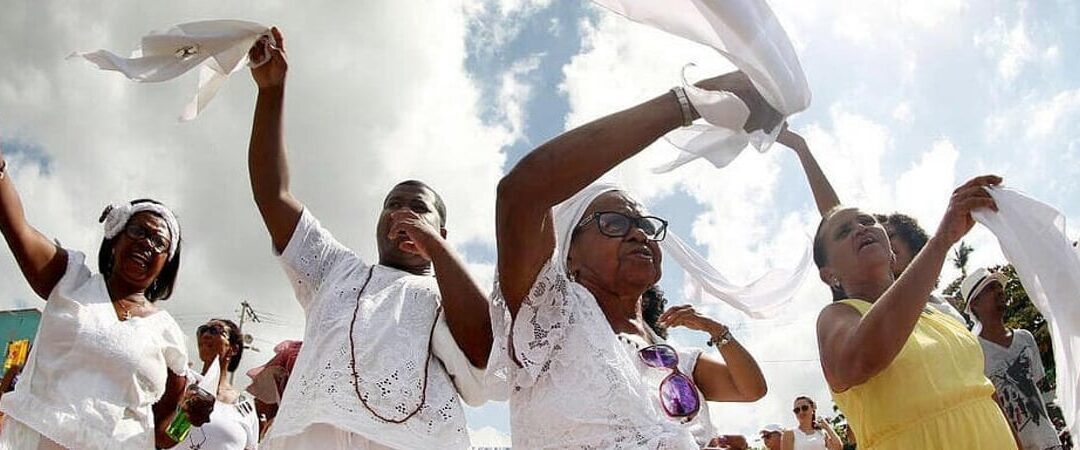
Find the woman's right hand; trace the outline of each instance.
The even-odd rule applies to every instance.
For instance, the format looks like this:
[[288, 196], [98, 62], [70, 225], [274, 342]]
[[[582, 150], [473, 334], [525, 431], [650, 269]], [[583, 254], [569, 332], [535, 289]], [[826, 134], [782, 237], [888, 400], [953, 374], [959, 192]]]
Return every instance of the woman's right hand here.
[[973, 227], [975, 222], [971, 214], [974, 209], [987, 208], [997, 212], [997, 206], [993, 199], [985, 188], [991, 186], [998, 186], [1003, 178], [993, 175], [984, 175], [972, 179], [954, 190], [947, 210], [934, 236], [943, 239], [951, 246], [965, 236]]
[[250, 70], [259, 89], [279, 88], [284, 85], [288, 67], [284, 44], [283, 34], [274, 26], [271, 30], [274, 42], [265, 36], [258, 39], [249, 51], [249, 60], [256, 62], [266, 61]]

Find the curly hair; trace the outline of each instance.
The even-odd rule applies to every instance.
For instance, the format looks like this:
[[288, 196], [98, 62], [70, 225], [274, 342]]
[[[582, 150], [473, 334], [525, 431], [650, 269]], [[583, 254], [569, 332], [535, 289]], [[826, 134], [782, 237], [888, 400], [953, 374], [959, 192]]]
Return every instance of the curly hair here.
[[666, 339], [668, 335], [666, 327], [661, 326], [658, 322], [659, 318], [665, 310], [667, 300], [664, 297], [664, 293], [658, 285], [654, 285], [642, 294], [642, 312], [643, 318], [648, 326], [659, 336]]

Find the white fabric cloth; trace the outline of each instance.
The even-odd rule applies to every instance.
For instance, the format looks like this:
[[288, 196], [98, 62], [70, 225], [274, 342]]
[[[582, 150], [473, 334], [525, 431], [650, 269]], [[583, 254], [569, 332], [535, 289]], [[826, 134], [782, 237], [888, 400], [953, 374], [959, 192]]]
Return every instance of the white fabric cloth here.
[[1014, 267], [1030, 299], [1048, 322], [1054, 354], [1057, 380], [1057, 398], [1072, 436], [1080, 436], [1080, 366], [1080, 300], [1080, 257], [1066, 234], [1065, 217], [1056, 209], [1014, 190], [1002, 188], [993, 188], [988, 190], [996, 202], [999, 211], [980, 210], [973, 212], [973, 217], [992, 231], [997, 238], [1004, 255]]
[[[780, 312], [790, 301], [812, 267], [811, 246], [808, 240], [798, 264], [791, 270], [773, 269], [748, 285], [741, 286], [731, 282], [675, 233], [669, 229], [665, 240], [659, 243], [664, 257], [673, 259], [685, 272], [687, 282], [691, 289], [687, 298], [687, 302], [722, 302], [754, 318], [768, 318]], [[579, 222], [592, 201], [607, 191], [626, 191], [613, 183], [598, 182], [587, 187], [571, 198], [556, 207], [554, 211], [554, 221], [557, 234], [556, 253], [564, 257], [554, 259], [557, 269], [566, 273], [565, 261], [574, 228]]]
[[473, 406], [485, 402], [482, 383], [483, 371], [472, 367], [455, 342], [439, 310], [440, 294], [434, 277], [416, 275], [376, 264], [370, 281], [361, 298], [362, 303], [355, 328], [356, 358], [361, 390], [369, 405], [385, 418], [399, 419], [416, 408], [420, 401], [425, 364], [429, 362], [426, 399], [419, 413], [401, 424], [385, 423], [366, 410], [357, 397], [350, 368], [349, 328], [359, 292], [371, 266], [339, 242], [305, 209], [280, 259], [307, 317], [303, 344], [281, 402], [280, 409], [267, 439], [269, 448], [285, 448], [273, 441], [302, 433], [312, 424], [325, 423], [378, 444], [399, 448], [466, 448], [469, 444], [465, 420], [458, 396]]
[[[786, 33], [764, 0], [592, 0], [597, 4], [630, 19], [713, 48], [747, 75], [766, 101], [785, 118], [806, 109], [810, 102], [810, 90], [794, 49]], [[750, 113], [744, 102], [732, 93], [707, 91], [686, 83], [685, 87], [690, 101], [706, 122], [669, 133], [669, 141], [685, 152], [672, 162], [656, 170], [665, 172], [698, 158], [705, 158], [717, 167], [726, 166], [750, 143], [763, 152], [769, 148], [781, 129], [780, 125], [767, 133], [759, 130], [749, 134], [742, 130]]]
[[[199, 448], [210, 450], [258, 450], [259, 427], [258, 419], [253, 399], [245, 394], [240, 394], [239, 399], [234, 403], [225, 403], [217, 400], [210, 416], [210, 421], [202, 426], [191, 429], [186, 440], [178, 445], [178, 449]], [[202, 375], [195, 371], [189, 369], [188, 376], [189, 384], [195, 384], [203, 380]]]
[[196, 95], [183, 111], [180, 120], [185, 121], [192, 120], [204, 109], [231, 74], [243, 68], [248, 61], [247, 52], [260, 37], [269, 35], [269, 28], [262, 24], [238, 20], [204, 20], [176, 25], [164, 31], [153, 31], [141, 39], [141, 44], [127, 59], [106, 50], [83, 53], [73, 53], [70, 57], [81, 57], [94, 64], [100, 69], [118, 71], [130, 79], [140, 82], [158, 82], [171, 80], [200, 65], [199, 83]]
[[144, 318], [138, 317], [120, 321], [111, 302], [103, 276], [92, 273], [84, 263], [85, 256], [79, 252], [67, 249], [68, 264], [65, 273], [48, 298], [34, 343], [22, 376], [14, 391], [4, 396], [0, 408], [6, 416], [4, 427], [17, 420], [64, 447], [84, 449], [143, 450], [154, 447], [154, 427], [152, 407], [165, 392], [168, 371], [181, 375], [187, 372], [187, 359], [184, 334], [168, 312], [163, 310]]
[[813, 434], [808, 434], [797, 428], [792, 430], [793, 436], [794, 450], [826, 450], [826, 436], [824, 430], [815, 430]]
[[1013, 330], [1013, 338], [1008, 347], [1004, 347], [996, 343], [980, 337], [979, 341], [984, 353], [984, 374], [993, 382], [1007, 419], [1012, 423], [1017, 431], [1024, 450], [1043, 450], [1060, 448], [1060, 442], [1055, 428], [1048, 415], [1044, 400], [1037, 385], [1046, 375], [1034, 336], [1026, 329]]
[[129, 203], [114, 204], [110, 205], [103, 224], [104, 228], [104, 236], [109, 239], [114, 238], [121, 233], [133, 215], [140, 212], [151, 212], [159, 216], [165, 221], [170, 233], [168, 254], [169, 260], [175, 255], [180, 239], [180, 228], [175, 216], [172, 211], [162, 205], [150, 202], [134, 204]]
[[65, 448], [43, 436], [35, 430], [16, 420], [6, 420], [0, 430], [0, 450], [66, 450]]

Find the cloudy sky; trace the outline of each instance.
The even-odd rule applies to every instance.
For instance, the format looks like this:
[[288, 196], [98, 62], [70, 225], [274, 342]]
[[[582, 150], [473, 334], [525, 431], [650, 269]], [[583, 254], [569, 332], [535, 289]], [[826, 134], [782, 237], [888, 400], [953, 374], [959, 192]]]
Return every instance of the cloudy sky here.
[[[402, 178], [421, 178], [436, 187], [448, 202], [450, 238], [485, 284], [492, 278], [494, 188], [500, 176], [530, 149], [566, 129], [658, 95], [677, 83], [682, 65], [695, 61], [697, 79], [731, 69], [705, 48], [626, 21], [581, 0], [501, 0], [322, 2], [249, 1], [152, 3], [133, 1], [80, 2], [0, 0], [0, 140], [32, 224], [69, 247], [93, 254], [102, 236], [96, 220], [105, 204], [148, 196], [164, 201], [178, 212], [186, 237], [178, 293], [165, 305], [188, 330], [212, 316], [235, 317], [239, 301], [248, 300], [265, 320], [246, 328], [262, 352], [248, 354], [244, 366], [261, 363], [278, 340], [301, 337], [303, 320], [251, 200], [246, 171], [246, 151], [256, 88], [247, 73], [237, 73], [198, 120], [180, 124], [175, 119], [194, 91], [195, 74], [163, 84], [139, 84], [64, 57], [72, 52], [105, 48], [126, 52], [148, 31], [204, 18], [237, 18], [278, 25], [286, 34], [290, 63], [286, 124], [295, 194], [346, 244], [373, 258], [375, 215], [387, 189]], [[791, 120], [792, 128], [804, 134], [844, 202], [883, 212], [904, 211], [934, 230], [953, 187], [974, 175], [998, 172], [1009, 184], [1061, 208], [1069, 218], [1080, 214], [1080, 132], [1068, 125], [1080, 118], [1080, 67], [1080, 4], [1066, 0], [1032, 2], [949, 0], [830, 2], [775, 0], [770, 4], [794, 42], [815, 97], [809, 110]], [[794, 264], [818, 218], [794, 153], [779, 146], [764, 154], [748, 152], [723, 171], [699, 162], [659, 177], [648, 172], [674, 150], [660, 143], [617, 169], [617, 176], [733, 279], [748, 280], [768, 267]], [[722, 432], [751, 434], [765, 422], [794, 423], [789, 406], [794, 395], [809, 394], [829, 409], [813, 336], [815, 314], [830, 298], [823, 285], [811, 277], [784, 315], [755, 322], [719, 306], [707, 310], [729, 324], [763, 364], [770, 394], [753, 405], [711, 405]], [[6, 249], [0, 251], [0, 307], [40, 306]], [[496, 404], [469, 411], [471, 428], [509, 433], [506, 405]], [[1002, 262], [992, 236], [978, 228], [967, 240], [976, 246], [975, 265]], [[682, 277], [670, 267], [663, 283], [674, 302], [682, 298]], [[706, 337], [686, 331], [675, 336], [683, 344], [701, 345]]]

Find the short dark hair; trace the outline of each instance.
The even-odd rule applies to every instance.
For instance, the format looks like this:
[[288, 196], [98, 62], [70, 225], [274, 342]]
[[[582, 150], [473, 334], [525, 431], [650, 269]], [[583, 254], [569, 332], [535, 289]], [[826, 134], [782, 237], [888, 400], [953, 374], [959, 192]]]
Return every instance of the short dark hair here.
[[[175, 240], [176, 248], [175, 253], [166, 263], [157, 277], [145, 291], [146, 299], [152, 302], [168, 299], [172, 295], [179, 270], [182, 245], [182, 240], [178, 231], [178, 236], [171, 236]], [[110, 238], [104, 238], [99, 248], [98, 259], [99, 272], [107, 279], [111, 276], [113, 265], [113, 250], [120, 235]], [[131, 205], [149, 203], [164, 206], [161, 202], [151, 199], [137, 199], [130, 202]], [[103, 221], [109, 210], [107, 208], [102, 214], [99, 221]], [[158, 214], [148, 211], [151, 214]]]
[[667, 329], [658, 323], [659, 318], [665, 310], [667, 300], [664, 297], [664, 293], [658, 285], [653, 285], [643, 293], [641, 298], [643, 319], [650, 328], [659, 336], [666, 339], [667, 337]]
[[891, 231], [890, 238], [895, 238], [905, 243], [911, 251], [912, 254], [918, 254], [928, 241], [929, 237], [926, 231], [918, 224], [917, 220], [910, 216], [902, 213], [895, 212], [887, 216], [876, 213], [875, 217], [885, 226], [887, 231]]
[[429, 185], [421, 181], [413, 179], [400, 182], [393, 187], [395, 188], [402, 186], [411, 186], [426, 189], [432, 193], [434, 197], [434, 205], [440, 217], [440, 226], [445, 227], [447, 220], [447, 213], [445, 204], [440, 194]]
[[213, 318], [207, 322], [219, 322], [225, 325], [228, 336], [229, 346], [237, 349], [236, 354], [232, 358], [227, 368], [227, 372], [235, 372], [240, 363], [244, 348], [243, 338], [239, 326], [234, 322], [228, 319], [218, 318]]

